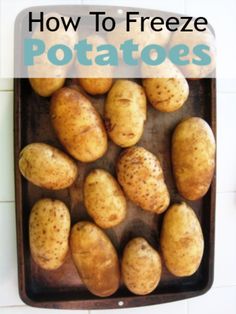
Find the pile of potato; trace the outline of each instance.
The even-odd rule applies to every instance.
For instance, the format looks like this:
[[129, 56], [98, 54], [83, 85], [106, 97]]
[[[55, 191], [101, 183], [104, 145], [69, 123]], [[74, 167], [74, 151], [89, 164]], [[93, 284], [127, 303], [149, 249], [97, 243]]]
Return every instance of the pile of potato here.
[[[171, 204], [171, 196], [166, 185], [161, 163], [153, 153], [137, 145], [144, 131], [147, 117], [147, 100], [156, 109], [167, 113], [176, 111], [183, 106], [189, 96], [189, 85], [181, 72], [170, 61], [166, 61], [158, 70], [169, 74], [169, 78], [144, 78], [141, 86], [133, 81], [121, 79], [115, 81], [109, 78], [80, 78], [75, 85], [63, 87], [65, 80], [60, 78], [30, 79], [31, 86], [40, 96], [51, 96], [50, 107], [50, 120], [56, 134], [66, 152], [44, 143], [32, 143], [23, 148], [19, 157], [19, 168], [23, 176], [33, 184], [45, 189], [58, 190], [70, 187], [81, 173], [76, 161], [87, 163], [95, 161], [103, 156], [108, 148], [108, 138], [123, 149], [116, 163], [116, 178], [103, 169], [95, 169], [88, 174], [84, 181], [83, 192], [84, 206], [94, 222], [80, 221], [71, 228], [70, 211], [62, 201], [50, 199], [39, 199], [31, 210], [29, 222], [29, 238], [32, 257], [35, 263], [45, 270], [54, 270], [62, 265], [69, 250], [80, 277], [90, 292], [101, 297], [109, 296], [116, 292], [122, 279], [126, 287], [135, 294], [144, 295], [152, 292], [161, 280], [163, 261], [169, 272], [176, 276], [190, 276], [196, 272], [200, 265], [204, 249], [204, 240], [200, 224], [194, 211], [187, 203]], [[211, 128], [202, 118], [191, 117], [179, 123], [173, 133], [171, 150], [173, 173], [179, 194], [187, 200], [195, 201], [203, 197], [209, 189], [215, 168], [215, 140]], [[144, 210], [158, 214], [164, 213], [160, 241], [161, 254], [142, 237], [133, 238], [125, 247], [120, 262], [117, 253], [111, 241], [102, 229], [111, 228], [120, 224], [127, 218], [127, 198]], [[93, 95], [108, 93], [105, 100], [103, 117], [97, 112], [86, 93]]]

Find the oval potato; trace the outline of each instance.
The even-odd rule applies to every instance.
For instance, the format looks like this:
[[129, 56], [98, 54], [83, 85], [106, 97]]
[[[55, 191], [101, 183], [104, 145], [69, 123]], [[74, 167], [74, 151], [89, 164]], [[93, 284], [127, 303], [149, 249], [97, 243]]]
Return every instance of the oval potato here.
[[48, 97], [52, 95], [52, 94], [63, 86], [65, 82], [65, 78], [29, 78], [30, 83], [34, 91], [41, 96], [46, 97]]
[[179, 123], [174, 131], [172, 139], [172, 165], [178, 191], [183, 197], [189, 200], [196, 200], [204, 196], [208, 190], [214, 173], [215, 163], [215, 141], [214, 136], [210, 127], [203, 119], [196, 117], [191, 117]]
[[63, 87], [52, 96], [50, 111], [52, 123], [58, 137], [62, 144], [73, 157], [83, 162], [91, 162], [96, 160], [104, 155], [107, 149], [107, 137], [102, 120], [99, 114], [88, 99], [78, 91], [72, 88]]
[[139, 237], [131, 240], [125, 247], [122, 259], [121, 267], [122, 273], [122, 277], [127, 288], [132, 292], [138, 295], [145, 295], [151, 293], [157, 286], [160, 280], [162, 270], [161, 259], [157, 251], [150, 246], [148, 242], [143, 238]]
[[210, 74], [215, 70], [216, 62], [216, 44], [215, 39], [213, 34], [207, 26], [205, 31], [200, 32], [193, 26], [194, 22], [190, 22], [188, 27], [193, 29], [192, 33], [183, 32], [179, 29], [172, 34], [169, 44], [169, 49], [177, 45], [185, 44], [189, 49], [188, 60], [197, 60], [201, 59], [196, 55], [195, 47], [199, 45], [205, 45], [211, 48], [207, 51], [207, 55], [210, 57], [209, 64], [200, 65], [192, 62], [188, 64], [183, 66], [179, 65], [179, 68], [186, 78], [192, 78], [197, 79], [206, 77]]
[[122, 147], [127, 147], [135, 145], [140, 139], [143, 133], [144, 125], [146, 118], [146, 98], [145, 93], [142, 87], [136, 83], [128, 80], [117, 80], [109, 92], [105, 104], [105, 123], [108, 134], [114, 143]]
[[204, 242], [201, 227], [197, 217], [192, 209], [184, 203], [179, 204], [175, 204], [170, 207], [165, 214], [162, 226], [160, 242], [165, 263], [169, 271], [176, 276], [182, 277], [183, 276], [190, 276], [196, 272], [202, 259], [204, 247]]
[[90, 292], [98, 296], [103, 297], [109, 296], [116, 292], [119, 286], [120, 276], [119, 263], [116, 251], [110, 240], [102, 230], [94, 224], [89, 222], [83, 221], [74, 225], [71, 232], [70, 241], [70, 246], [73, 260], [80, 276], [82, 280]]
[[63, 264], [69, 248], [68, 241], [70, 229], [70, 216], [69, 211], [65, 204], [59, 200], [45, 199], [41, 199], [35, 203], [31, 211], [29, 221], [29, 236], [31, 255], [36, 264], [42, 268], [48, 270], [53, 270], [59, 268]]
[[[148, 99], [154, 108], [162, 112], [171, 112], [175, 111], [179, 109], [183, 106], [187, 99], [189, 94], [189, 88], [188, 84], [186, 80], [182, 74], [178, 69], [170, 60], [166, 59], [162, 64], [158, 66], [154, 77], [150, 75], [148, 66], [143, 66], [143, 73], [146, 78], [143, 79], [143, 85]], [[154, 71], [154, 69], [150, 69], [150, 71]]]
[[97, 225], [103, 228], [109, 228], [113, 227], [117, 225], [123, 221], [126, 215], [126, 200], [123, 192], [118, 183], [111, 174], [104, 170], [100, 169], [95, 169], [89, 173], [85, 180], [84, 187], [84, 203], [90, 216], [93, 218]]
[[22, 175], [28, 180], [32, 183], [43, 188], [48, 189], [57, 190], [66, 188], [72, 185], [76, 179], [78, 173], [78, 169], [76, 163], [68, 156], [65, 153], [54, 147], [43, 143], [33, 143], [28, 145], [20, 151], [19, 162], [19, 168]]
[[105, 39], [100, 36], [96, 35], [92, 35], [87, 37], [87, 43], [92, 45], [93, 49], [87, 53], [87, 58], [93, 62], [93, 66], [84, 66], [80, 64], [78, 67], [78, 71], [80, 78], [78, 79], [79, 83], [83, 88], [86, 92], [92, 95], [99, 95], [107, 93], [111, 87], [113, 82], [112, 78], [113, 74], [112, 68], [110, 65], [102, 66], [96, 64], [95, 60], [97, 53], [96, 47], [101, 45], [105, 45], [106, 43]]
[[142, 147], [133, 147], [125, 150], [120, 156], [117, 165], [117, 174], [118, 180], [128, 197], [137, 205], [146, 210], [159, 214], [166, 210], [169, 204], [170, 200], [169, 194], [165, 183], [162, 169], [160, 163], [156, 157], [156, 156]]

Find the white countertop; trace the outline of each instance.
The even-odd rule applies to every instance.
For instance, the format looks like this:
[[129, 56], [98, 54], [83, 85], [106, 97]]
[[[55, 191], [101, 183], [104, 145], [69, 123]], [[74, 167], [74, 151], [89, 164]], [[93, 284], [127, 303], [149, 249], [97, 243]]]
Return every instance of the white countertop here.
[[[235, 139], [236, 131], [236, 73], [235, 78], [230, 80], [218, 80], [217, 91], [217, 188], [216, 211], [215, 272], [213, 287], [205, 295], [191, 299], [167, 304], [136, 308], [132, 309], [97, 311], [103, 313], [131, 313], [186, 314], [204, 313], [213, 314], [236, 314], [236, 308], [236, 186], [236, 143]], [[14, 188], [13, 157], [13, 81], [0, 79], [0, 141], [1, 145], [0, 164], [0, 245], [1, 249], [0, 260], [0, 314], [27, 313], [72, 313], [72, 311], [35, 309], [27, 306], [21, 301], [18, 295], [15, 217]], [[235, 48], [236, 20], [236, 0], [144, 0], [123, 0], [119, 1], [99, 0], [85, 1], [69, 1], [71, 3], [127, 5], [132, 6], [142, 6], [198, 16], [206, 16], [218, 32], [218, 41], [229, 49]], [[50, 4], [50, 1], [29, 1], [21, 0], [29, 5], [43, 3]], [[223, 60], [224, 54], [221, 54], [218, 63], [227, 65], [230, 60]], [[227, 32], [222, 32], [222, 26], [225, 22], [229, 27]], [[69, 3], [66, 1], [56, 0], [52, 3]], [[230, 43], [232, 40], [232, 48]]]

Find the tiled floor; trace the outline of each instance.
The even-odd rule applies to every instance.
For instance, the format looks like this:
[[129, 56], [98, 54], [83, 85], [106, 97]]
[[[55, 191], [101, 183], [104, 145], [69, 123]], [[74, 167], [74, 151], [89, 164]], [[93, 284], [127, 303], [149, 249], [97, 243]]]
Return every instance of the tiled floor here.
[[[236, 127], [235, 119], [236, 113], [236, 78], [229, 80], [218, 80], [217, 109], [217, 159], [218, 164], [217, 174], [216, 238], [215, 261], [215, 277], [213, 288], [203, 296], [185, 301], [149, 307], [124, 310], [120, 310], [120, 313], [148, 313], [169, 314], [173, 313], [180, 314], [193, 314], [197, 313], [220, 314], [224, 313], [231, 314], [236, 314], [236, 274], [235, 270], [236, 260], [236, 149], [235, 141]], [[1, 214], [0, 225], [0, 245], [1, 249], [0, 260], [0, 314], [37, 313], [72, 313], [71, 311], [47, 310], [34, 309], [24, 305], [18, 296], [17, 285], [17, 273], [15, 227], [14, 188], [13, 175], [13, 85], [12, 80], [4, 80], [0, 79], [0, 141], [1, 145], [0, 164], [0, 210]], [[207, 16], [217, 31], [217, 36], [223, 47], [218, 62], [219, 66], [234, 66], [230, 63], [231, 51], [225, 52], [229, 39], [236, 33], [236, 1], [232, 0], [219, 1], [215, 0], [162, 0], [158, 1], [148, 0], [144, 1], [139, 0], [121, 1], [116, 0], [112, 4], [157, 8], [168, 11]], [[111, 4], [110, 0], [82, 0], [83, 3], [94, 5], [98, 4]], [[23, 1], [26, 7], [36, 2], [30, 1]], [[95, 311], [101, 313], [117, 313], [117, 311]], [[224, 24], [221, 19], [221, 11], [229, 18], [223, 18]], [[50, 3], [51, 2], [41, 0], [36, 3]], [[226, 35], [225, 26], [229, 27]], [[231, 50], [235, 45], [235, 41], [233, 41]], [[59, 4], [65, 1], [57, 0]], [[69, 1], [72, 3], [80, 1]]]

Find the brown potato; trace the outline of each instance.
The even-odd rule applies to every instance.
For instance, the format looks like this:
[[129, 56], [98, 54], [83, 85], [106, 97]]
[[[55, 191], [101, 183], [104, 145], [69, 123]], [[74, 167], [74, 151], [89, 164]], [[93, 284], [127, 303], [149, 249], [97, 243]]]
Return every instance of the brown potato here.
[[84, 187], [84, 203], [90, 216], [93, 218], [97, 225], [103, 228], [109, 228], [113, 227], [117, 225], [123, 221], [126, 215], [126, 200], [123, 192], [118, 183], [111, 174], [104, 170], [100, 169], [95, 169], [89, 173], [85, 180]]
[[58, 137], [62, 144], [73, 157], [83, 162], [91, 162], [96, 160], [104, 155], [107, 149], [107, 137], [102, 120], [99, 114], [88, 99], [78, 91], [72, 88], [63, 87], [52, 96], [50, 111], [52, 123]]
[[161, 233], [161, 240], [160, 238], [161, 247], [165, 263], [169, 271], [176, 276], [182, 277], [183, 276], [190, 276], [196, 272], [199, 267], [203, 255], [204, 245], [203, 235], [200, 224], [193, 210], [184, 203], [172, 205], [167, 211], [164, 217]]
[[19, 161], [19, 168], [23, 176], [32, 183], [43, 188], [48, 189], [57, 190], [66, 188], [72, 185], [76, 179], [78, 173], [78, 169], [76, 163], [68, 156], [65, 153], [54, 147], [43, 143], [33, 143], [28, 145], [20, 152]]
[[58, 200], [46, 199], [42, 199], [37, 201], [31, 210], [29, 222], [29, 237], [31, 254], [34, 261], [42, 268], [48, 270], [53, 270], [59, 268], [63, 264], [69, 248], [68, 241], [70, 229], [70, 216], [69, 211], [65, 204]]
[[89, 222], [83, 221], [74, 225], [71, 232], [70, 241], [70, 246], [73, 260], [80, 276], [82, 280], [90, 292], [98, 296], [103, 297], [109, 296], [116, 292], [119, 286], [120, 276], [119, 263], [116, 251], [111, 242], [104, 232], [94, 224]]
[[101, 66], [96, 64], [95, 59], [97, 55], [97, 51], [96, 47], [106, 44], [105, 39], [100, 36], [96, 35], [92, 35], [87, 37], [87, 43], [92, 45], [93, 49], [87, 53], [87, 58], [92, 61], [93, 65], [89, 66], [84, 66], [80, 64], [79, 65], [77, 70], [80, 77], [78, 80], [80, 84], [86, 92], [92, 95], [99, 95], [104, 94], [108, 92], [112, 85], [113, 79], [112, 81], [113, 71], [111, 65]]
[[100, 77], [102, 78], [79, 78], [79, 83], [86, 92], [92, 95], [99, 95], [107, 93], [110, 89], [113, 81], [112, 78]]
[[148, 242], [143, 238], [139, 237], [131, 240], [126, 246], [124, 250], [121, 267], [124, 283], [129, 290], [134, 293], [138, 295], [145, 295], [151, 293], [157, 286], [160, 280], [162, 270], [161, 259], [157, 251], [150, 246]]
[[169, 194], [165, 183], [162, 169], [160, 163], [156, 157], [156, 156], [142, 147], [133, 147], [125, 150], [120, 156], [117, 165], [117, 174], [118, 180], [128, 197], [137, 205], [146, 210], [159, 214], [166, 210], [170, 201]]
[[[169, 43], [169, 48], [170, 50], [173, 46], [185, 44], [189, 49], [188, 59], [191, 62], [187, 65], [179, 66], [179, 68], [182, 72], [186, 78], [195, 78], [195, 79], [207, 77], [210, 74], [215, 70], [216, 62], [216, 46], [215, 39], [213, 34], [207, 26], [205, 32], [200, 32], [196, 30], [193, 24], [195, 22], [191, 22], [188, 27], [193, 29], [192, 33], [184, 32], [178, 30], [174, 32]], [[198, 45], [207, 45], [210, 49], [206, 52], [210, 57], [210, 62], [208, 65], [204, 65], [200, 66], [199, 64], [195, 64], [191, 61], [200, 59], [194, 54], [194, 48]]]
[[[183, 106], [187, 99], [189, 94], [189, 88], [188, 84], [186, 80], [182, 74], [178, 69], [170, 60], [166, 59], [166, 60], [163, 64], [159, 65], [156, 71], [156, 77], [152, 77], [148, 78], [149, 74], [148, 73], [149, 69], [146, 69], [143, 64], [143, 73], [147, 72], [146, 76], [143, 80], [143, 85], [148, 99], [154, 108], [160, 111], [165, 112], [172, 112], [177, 110]], [[154, 71], [152, 68], [150, 71]]]
[[135, 145], [140, 139], [143, 133], [144, 125], [146, 118], [146, 98], [145, 93], [142, 87], [136, 83], [128, 80], [117, 80], [109, 92], [105, 104], [105, 122], [107, 131], [109, 136], [113, 141], [116, 144], [122, 147], [129, 147]]
[[119, 58], [122, 58], [122, 51], [120, 47], [124, 42], [128, 40], [133, 39], [133, 43], [138, 45], [138, 50], [133, 52], [133, 57], [136, 58], [142, 57], [141, 56], [142, 49], [146, 46], [150, 44], [156, 44], [164, 46], [168, 43], [171, 33], [164, 27], [161, 32], [156, 32], [149, 26], [151, 25], [146, 24], [143, 31], [141, 31], [141, 18], [137, 18], [136, 22], [131, 25], [129, 30], [127, 33], [126, 26], [126, 22], [125, 20], [120, 23], [116, 25], [115, 29], [111, 32], [107, 32], [107, 38], [108, 42], [117, 48]]
[[65, 78], [29, 78], [30, 83], [34, 91], [41, 96], [46, 97], [51, 96], [52, 94], [63, 86], [65, 82]]
[[[78, 32], [74, 31], [73, 28], [69, 28], [66, 32], [62, 25], [60, 25], [59, 29], [55, 32], [50, 32], [45, 25], [43, 33], [40, 30], [40, 26], [35, 29], [32, 37], [39, 39], [44, 41], [45, 47], [45, 53], [35, 57], [35, 64], [28, 67], [28, 75], [30, 83], [35, 92], [41, 96], [46, 97], [50, 96], [64, 85], [68, 72], [68, 68], [69, 69], [74, 60], [75, 54], [74, 49], [74, 45], [78, 40]], [[62, 43], [67, 46], [70, 47], [73, 53], [73, 58], [71, 62], [64, 66], [58, 66], [51, 63], [48, 59], [47, 53], [48, 49], [57, 44]], [[45, 15], [44, 21], [51, 17], [61, 18], [60, 14], [51, 12]], [[63, 52], [58, 50], [57, 55], [59, 58], [63, 56]], [[65, 21], [68, 21], [69, 17], [64, 16]]]
[[215, 163], [215, 140], [211, 129], [207, 123], [203, 119], [196, 117], [191, 117], [178, 124], [173, 134], [172, 141], [172, 165], [177, 187], [180, 194], [185, 198], [189, 200], [196, 200], [204, 196], [208, 190], [214, 173]]

